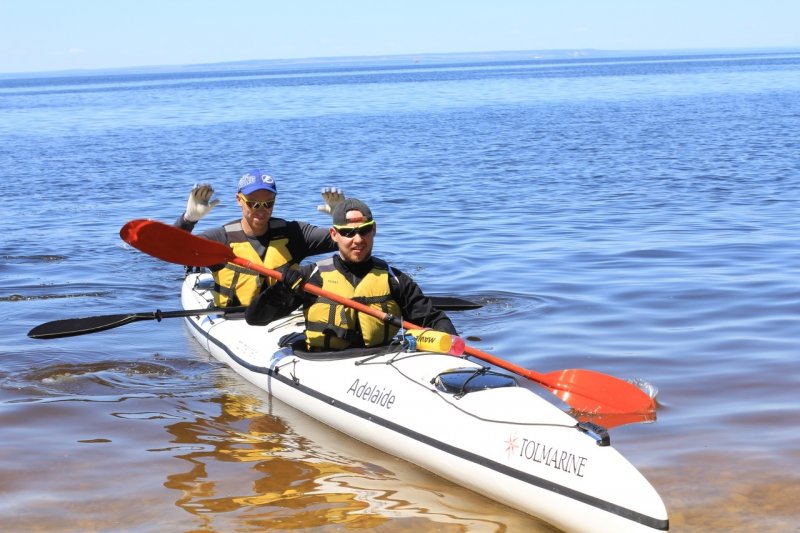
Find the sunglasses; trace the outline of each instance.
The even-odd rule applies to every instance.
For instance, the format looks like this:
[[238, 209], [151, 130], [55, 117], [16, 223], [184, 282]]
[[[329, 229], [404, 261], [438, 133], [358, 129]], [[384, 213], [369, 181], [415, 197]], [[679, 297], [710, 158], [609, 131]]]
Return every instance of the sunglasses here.
[[262, 209], [268, 209], [273, 207], [275, 203], [275, 199], [270, 200], [266, 201], [256, 201], [248, 200], [244, 195], [240, 194], [239, 196], [242, 201], [251, 209], [255, 210]]
[[357, 234], [363, 237], [372, 233], [376, 222], [373, 220], [358, 226], [353, 227], [349, 226], [341, 226], [333, 225], [334, 229], [344, 238], [353, 238]]

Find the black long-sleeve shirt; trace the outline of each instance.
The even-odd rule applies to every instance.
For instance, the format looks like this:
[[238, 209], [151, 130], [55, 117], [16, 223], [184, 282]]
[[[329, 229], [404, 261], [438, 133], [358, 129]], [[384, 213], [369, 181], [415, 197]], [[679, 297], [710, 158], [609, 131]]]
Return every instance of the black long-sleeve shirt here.
[[[435, 308], [432, 300], [425, 295], [417, 283], [407, 275], [395, 268], [391, 268], [394, 276], [390, 276], [389, 285], [392, 298], [398, 303], [402, 313], [402, 319], [422, 327], [457, 335], [455, 327], [445, 313]], [[306, 309], [316, 302], [317, 296], [306, 292], [299, 295], [293, 292], [282, 283], [278, 283], [269, 287], [265, 285], [248, 307], [245, 316], [247, 323], [255, 325], [265, 325], [272, 321], [287, 315], [302, 304]], [[337, 254], [333, 259], [336, 267], [354, 287], [372, 270], [374, 265], [372, 257], [361, 263], [350, 263], [343, 260]], [[322, 279], [318, 273], [313, 275], [315, 264], [302, 264], [300, 272], [308, 283], [321, 287]]]

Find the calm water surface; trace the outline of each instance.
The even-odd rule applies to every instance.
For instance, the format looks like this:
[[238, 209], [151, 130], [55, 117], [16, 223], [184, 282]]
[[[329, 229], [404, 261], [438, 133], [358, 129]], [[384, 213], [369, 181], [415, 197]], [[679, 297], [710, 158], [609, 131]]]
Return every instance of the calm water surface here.
[[477, 347], [539, 371], [584, 367], [649, 382], [660, 390], [657, 422], [615, 428], [611, 440], [650, 480], [666, 501], [674, 531], [794, 531], [800, 515], [798, 415], [800, 303], [800, 142], [800, 53], [531, 61], [341, 67], [117, 73], [42, 78], [0, 77], [0, 333], [0, 522], [10, 531], [253, 531], [257, 530], [550, 531], [546, 525], [349, 439], [269, 398], [206, 355], [177, 320], [142, 322], [98, 334], [46, 341], [27, 339], [27, 330], [52, 319], [177, 308], [181, 269], [128, 248], [117, 235], [126, 220], [145, 217], [171, 221], [181, 212], [192, 184], [211, 181], [224, 201], [201, 225], [206, 228], [236, 217], [235, 178], [253, 165], [273, 171], [280, 189], [276, 215], [326, 225], [316, 208], [322, 186], [336, 185], [369, 201], [381, 226], [375, 251], [416, 277], [429, 293], [458, 295], [484, 304], [481, 310], [451, 314], [457, 326]]

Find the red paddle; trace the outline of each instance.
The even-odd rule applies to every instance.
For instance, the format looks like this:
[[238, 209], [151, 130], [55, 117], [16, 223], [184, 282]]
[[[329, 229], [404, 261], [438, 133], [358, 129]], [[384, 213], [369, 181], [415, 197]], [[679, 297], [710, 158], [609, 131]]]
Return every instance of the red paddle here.
[[[655, 402], [650, 396], [633, 384], [612, 376], [589, 370], [576, 369], [560, 370], [544, 374], [524, 368], [467, 345], [465, 353], [496, 366], [510, 371], [542, 385], [579, 412], [600, 415], [627, 414], [652, 414], [655, 410]], [[182, 265], [204, 267], [226, 263], [233, 263], [270, 277], [281, 280], [281, 273], [235, 255], [228, 245], [196, 236], [178, 228], [156, 221], [139, 219], [127, 223], [120, 231], [122, 239], [136, 248], [158, 259]], [[421, 329], [416, 325], [305, 282], [302, 287], [305, 291], [331, 300], [399, 327], [410, 329]]]

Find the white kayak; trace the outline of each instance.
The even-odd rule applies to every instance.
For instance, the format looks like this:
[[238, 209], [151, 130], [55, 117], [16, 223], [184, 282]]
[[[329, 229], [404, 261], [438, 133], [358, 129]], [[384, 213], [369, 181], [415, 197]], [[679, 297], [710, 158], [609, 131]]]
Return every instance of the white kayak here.
[[[320, 353], [303, 351], [301, 343], [286, 344], [303, 332], [303, 317], [299, 313], [265, 326], [248, 326], [243, 318], [225, 317], [218, 313], [186, 317], [192, 334], [209, 353], [273, 397], [354, 438], [483, 495], [534, 516], [567, 531], [611, 532], [669, 530], [667, 511], [658, 493], [638, 470], [611, 446], [605, 429], [581, 423], [569, 415], [550, 392], [518, 376], [496, 371], [466, 358], [428, 352], [408, 351], [400, 343], [389, 347]], [[182, 308], [197, 309], [212, 306], [211, 275], [190, 273], [182, 286]]]

